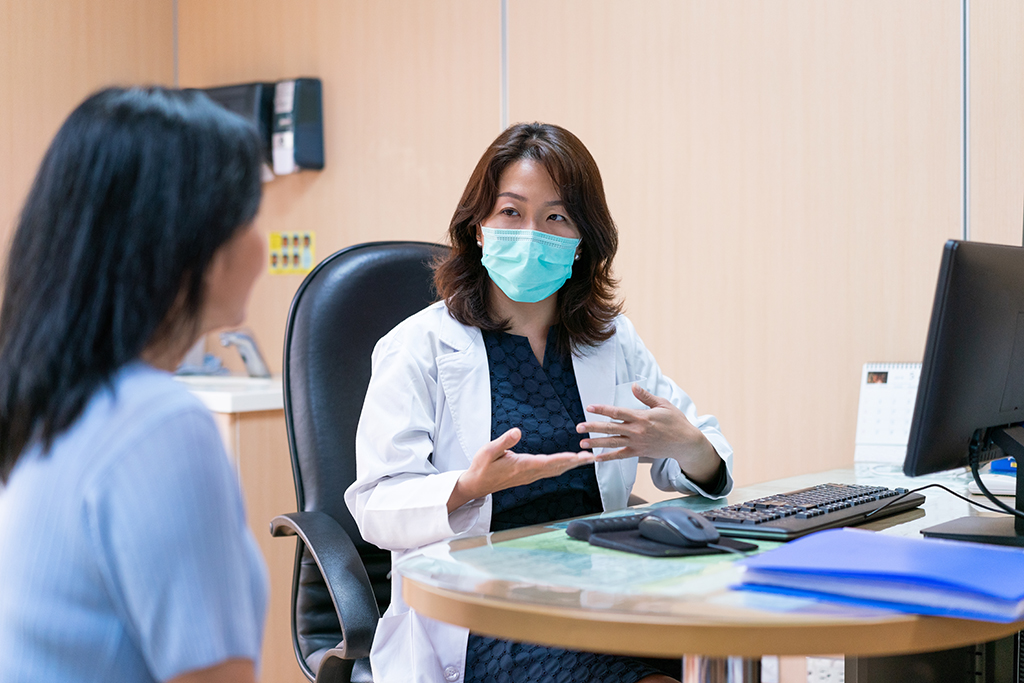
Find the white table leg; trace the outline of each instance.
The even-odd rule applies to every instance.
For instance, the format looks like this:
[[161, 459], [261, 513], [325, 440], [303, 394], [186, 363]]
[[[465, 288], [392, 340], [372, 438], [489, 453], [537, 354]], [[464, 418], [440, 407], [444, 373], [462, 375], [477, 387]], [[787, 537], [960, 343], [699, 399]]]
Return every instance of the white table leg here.
[[683, 683], [761, 683], [761, 663], [759, 658], [754, 659], [739, 657], [720, 658], [688, 655], [683, 658]]

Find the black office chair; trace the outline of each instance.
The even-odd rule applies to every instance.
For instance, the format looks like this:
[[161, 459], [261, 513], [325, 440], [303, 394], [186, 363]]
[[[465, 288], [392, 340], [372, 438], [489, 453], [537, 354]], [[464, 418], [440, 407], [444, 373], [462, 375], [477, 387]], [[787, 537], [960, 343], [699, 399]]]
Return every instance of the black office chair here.
[[344, 502], [343, 494], [355, 478], [355, 432], [371, 371], [371, 352], [376, 342], [396, 324], [434, 301], [430, 262], [447, 250], [443, 246], [417, 242], [380, 242], [355, 245], [330, 255], [309, 274], [294, 297], [286, 326], [283, 369], [284, 407], [299, 512], [276, 516], [271, 525], [272, 536], [298, 536], [292, 594], [292, 637], [297, 660], [307, 678], [318, 683], [371, 681], [368, 656], [377, 621], [390, 601], [390, 554], [364, 541]]

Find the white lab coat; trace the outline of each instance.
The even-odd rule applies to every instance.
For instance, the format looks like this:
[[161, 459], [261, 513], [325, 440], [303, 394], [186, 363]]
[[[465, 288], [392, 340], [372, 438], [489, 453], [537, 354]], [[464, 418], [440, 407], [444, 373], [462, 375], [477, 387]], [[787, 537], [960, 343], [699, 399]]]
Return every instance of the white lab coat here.
[[[392, 552], [393, 563], [426, 545], [454, 537], [488, 534], [491, 519], [491, 495], [468, 503], [449, 515], [446, 504], [460, 474], [467, 468], [474, 453], [491, 440], [490, 385], [487, 355], [481, 331], [454, 320], [443, 303], [434, 304], [404, 321], [379, 341], [373, 353], [371, 378], [356, 435], [357, 478], [344, 496], [365, 540]], [[731, 465], [732, 451], [713, 416], [698, 416], [690, 397], [663, 374], [625, 316], [616, 319], [616, 332], [609, 340], [572, 359], [582, 405], [637, 403], [628, 390], [636, 380], [655, 394], [669, 399], [703, 432], [731, 471], [726, 488], [718, 495], [711, 496], [685, 477], [676, 461], [668, 459], [653, 460], [652, 479], [658, 488], [722, 498], [732, 489]], [[370, 657], [377, 683], [454, 683], [463, 679], [468, 630], [416, 614], [402, 600], [400, 577], [395, 574], [392, 585], [392, 603], [378, 625]], [[596, 463], [596, 475], [605, 511], [624, 508], [636, 476], [637, 458]], [[607, 420], [603, 416], [587, 413], [587, 420]]]

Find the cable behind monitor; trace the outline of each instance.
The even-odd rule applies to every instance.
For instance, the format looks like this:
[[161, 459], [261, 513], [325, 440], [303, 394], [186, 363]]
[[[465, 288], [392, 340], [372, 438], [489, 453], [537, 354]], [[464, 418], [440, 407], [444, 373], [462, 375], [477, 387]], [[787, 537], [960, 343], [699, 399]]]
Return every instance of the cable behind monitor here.
[[[1016, 509], [1010, 507], [1000, 500], [988, 490], [980, 475], [979, 439], [974, 439], [971, 444], [969, 460], [973, 477], [980, 491], [997, 507], [1016, 517], [1014, 528], [1019, 535], [1024, 535], [1024, 513], [1021, 509], [1024, 504], [1024, 495], [1022, 495], [1022, 481], [1019, 477], [1018, 471], [1016, 495], [1015, 499]], [[1019, 426], [1000, 428], [991, 431], [988, 438], [1001, 448], [1006, 455], [1013, 456], [1019, 464], [1024, 458], [1024, 427]]]

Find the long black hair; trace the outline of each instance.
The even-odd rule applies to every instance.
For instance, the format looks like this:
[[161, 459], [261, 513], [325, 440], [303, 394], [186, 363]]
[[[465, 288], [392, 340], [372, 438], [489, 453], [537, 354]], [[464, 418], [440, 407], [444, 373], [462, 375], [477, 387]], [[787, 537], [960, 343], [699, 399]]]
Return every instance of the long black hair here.
[[0, 320], [0, 478], [5, 482], [23, 450], [38, 439], [47, 450], [55, 437], [75, 423], [92, 394], [124, 365], [138, 358], [148, 345], [198, 335], [206, 271], [216, 250], [255, 218], [260, 199], [260, 142], [254, 128], [240, 117], [223, 110], [199, 92], [154, 88], [105, 89], [87, 98], [66, 120], [46, 153], [24, 205], [8, 255]]

